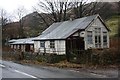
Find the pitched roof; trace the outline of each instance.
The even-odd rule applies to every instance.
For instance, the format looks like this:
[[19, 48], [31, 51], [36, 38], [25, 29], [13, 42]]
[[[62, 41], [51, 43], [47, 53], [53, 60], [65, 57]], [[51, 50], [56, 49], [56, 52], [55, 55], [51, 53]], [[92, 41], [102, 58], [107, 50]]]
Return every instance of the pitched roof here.
[[9, 44], [34, 44], [34, 43], [33, 39], [36, 39], [34, 38], [26, 38], [22, 39], [18, 39], [14, 42]]
[[43, 40], [58, 39], [65, 39], [70, 36], [70, 35], [74, 33], [80, 29], [86, 29], [94, 19], [98, 17], [99, 15], [98, 14], [96, 15], [90, 16], [77, 19], [70, 21], [72, 20], [67, 21], [54, 23], [48, 28], [44, 31], [43, 30], [42, 34], [35, 39], [33, 40]]
[[17, 39], [13, 39], [8, 41], [10, 43], [12, 43], [17, 41]]

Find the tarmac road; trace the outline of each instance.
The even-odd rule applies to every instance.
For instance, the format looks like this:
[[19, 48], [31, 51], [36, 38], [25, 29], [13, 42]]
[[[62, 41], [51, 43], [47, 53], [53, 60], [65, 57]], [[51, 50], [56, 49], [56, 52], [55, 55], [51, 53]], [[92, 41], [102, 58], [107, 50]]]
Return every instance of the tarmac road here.
[[24, 65], [12, 62], [13, 61], [0, 61], [0, 69], [2, 69], [2, 78], [24, 78], [24, 80], [28, 78], [34, 79], [37, 80], [47, 79], [50, 78], [48, 79], [53, 78], [60, 78], [58, 79], [62, 78], [66, 78], [79, 80], [77, 79], [80, 78], [86, 78], [86, 79], [87, 80], [87, 78], [104, 78], [108, 78], [108, 77], [104, 75], [100, 75], [88, 72], [84, 70], [76, 71], [68, 69], [63, 69], [52, 67], [45, 67], [43, 66], [37, 67], [26, 65]]

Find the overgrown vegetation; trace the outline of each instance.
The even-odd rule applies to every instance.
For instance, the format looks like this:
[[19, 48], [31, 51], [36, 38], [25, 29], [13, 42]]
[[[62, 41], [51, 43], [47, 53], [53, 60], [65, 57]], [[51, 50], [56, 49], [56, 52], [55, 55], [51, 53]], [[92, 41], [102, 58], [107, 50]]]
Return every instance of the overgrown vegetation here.
[[71, 55], [70, 53], [71, 56], [70, 59], [70, 62], [80, 64], [85, 64], [100, 65], [107, 65], [120, 63], [120, 59], [117, 57], [120, 56], [120, 54], [116, 51], [111, 50], [113, 49], [106, 49], [104, 50], [93, 50], [79, 51], [80, 52], [76, 51], [78, 52], [73, 51]]
[[24, 59], [27, 60], [35, 60], [39, 62], [48, 63], [60, 63], [58, 62], [62, 61], [66, 59], [65, 55], [60, 55], [52, 54], [40, 55], [26, 52], [24, 54]]
[[[117, 50], [109, 49], [106, 49], [102, 50], [87, 50], [79, 51], [79, 52], [77, 51], [73, 51], [70, 55], [70, 59], [69, 63], [75, 64], [94, 65], [99, 65], [104, 66], [118, 64], [120, 63], [120, 59], [119, 57], [120, 55]], [[3, 53], [3, 58], [11, 58], [16, 61], [16, 60], [19, 61], [24, 60], [28, 61], [32, 61], [32, 62], [36, 61], [40, 63], [52, 64], [59, 63], [62, 61], [67, 61], [66, 59], [66, 55], [59, 55], [53, 54], [39, 55], [28, 52], [24, 52], [24, 57], [20, 55], [22, 54], [19, 52], [8, 52], [10, 53], [5, 52], [7, 53]]]

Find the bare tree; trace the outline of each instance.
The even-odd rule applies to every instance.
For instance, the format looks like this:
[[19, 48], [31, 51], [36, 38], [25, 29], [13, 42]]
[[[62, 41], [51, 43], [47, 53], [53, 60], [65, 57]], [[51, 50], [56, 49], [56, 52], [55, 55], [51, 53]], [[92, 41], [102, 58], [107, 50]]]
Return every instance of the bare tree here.
[[2, 39], [2, 45], [8, 44], [7, 43], [10, 38], [10, 36], [6, 34], [5, 30], [5, 26], [12, 21], [10, 19], [10, 16], [7, 15], [9, 14], [5, 11], [7, 10], [1, 9], [0, 10], [0, 23], [1, 29], [2, 35], [1, 33]]
[[0, 9], [0, 23], [2, 27], [6, 26], [4, 25], [7, 24], [8, 20], [6, 11], [4, 9]]
[[80, 18], [84, 16], [96, 14], [95, 12], [97, 5], [98, 7], [98, 2], [89, 2], [88, 4], [88, 0], [82, 0], [79, 2], [74, 2], [73, 5], [74, 5], [73, 10], [76, 17], [76, 18]]
[[23, 38], [24, 36], [24, 28], [23, 30], [24, 26], [24, 19], [23, 18], [26, 14], [26, 8], [25, 10], [24, 6], [19, 7], [16, 11], [17, 13], [17, 18], [19, 21], [19, 38]]
[[[98, 6], [98, 3], [96, 2], [89, 2], [89, 0], [79, 0], [79, 2], [71, 2], [68, 0], [67, 0], [63, 2], [62, 2], [59, 0], [54, 0], [50, 2], [48, 0], [44, 1], [39, 0], [38, 7], [36, 10], [37, 12], [50, 14], [50, 16], [48, 16], [52, 22], [59, 22], [64, 21], [70, 19], [68, 18], [71, 13], [76, 16], [74, 17], [76, 18], [80, 18], [87, 15], [92, 15], [97, 13], [95, 13], [96, 9], [96, 6]], [[43, 16], [40, 14], [39, 14], [40, 16], [43, 20], [47, 26], [49, 25], [44, 18], [44, 16]]]
[[[56, 0], [54, 0], [50, 2], [48, 0], [44, 1], [41, 1], [39, 0], [38, 7], [36, 10], [38, 11], [36, 12], [45, 13], [49, 14], [49, 16], [46, 16], [53, 22], [59, 22], [67, 20], [67, 9], [71, 7], [70, 4], [72, 3], [67, 1], [69, 0], [64, 1], [66, 2], [61, 2], [58, 0], [54, 1]], [[45, 23], [46, 23], [45, 20], [46, 19], [43, 19]], [[44, 17], [42, 15], [39, 16]], [[48, 22], [47, 25], [49, 25]]]

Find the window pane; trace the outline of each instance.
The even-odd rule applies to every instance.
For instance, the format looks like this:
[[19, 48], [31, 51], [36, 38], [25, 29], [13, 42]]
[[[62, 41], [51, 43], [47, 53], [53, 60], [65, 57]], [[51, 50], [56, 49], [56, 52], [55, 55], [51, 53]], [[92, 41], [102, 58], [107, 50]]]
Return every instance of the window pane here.
[[98, 38], [99, 43], [101, 43], [101, 37], [99, 35]]
[[55, 41], [50, 41], [50, 48], [55, 48]]
[[95, 34], [98, 35], [101, 33], [101, 28], [95, 28]]
[[107, 36], [103, 36], [103, 42], [107, 42]]
[[45, 42], [43, 41], [40, 42], [40, 47], [45, 47]]
[[100, 48], [101, 46], [101, 36], [100, 35], [96, 35], [95, 38], [95, 46], [96, 48]]
[[93, 44], [92, 35], [92, 31], [88, 31], [87, 34], [87, 40], [88, 44]]
[[98, 33], [101, 33], [101, 28], [98, 28]]
[[107, 35], [107, 32], [103, 32], [103, 35]]
[[104, 35], [103, 38], [103, 47], [107, 47], [107, 35]]
[[95, 43], [97, 43], [97, 36], [95, 36]]

